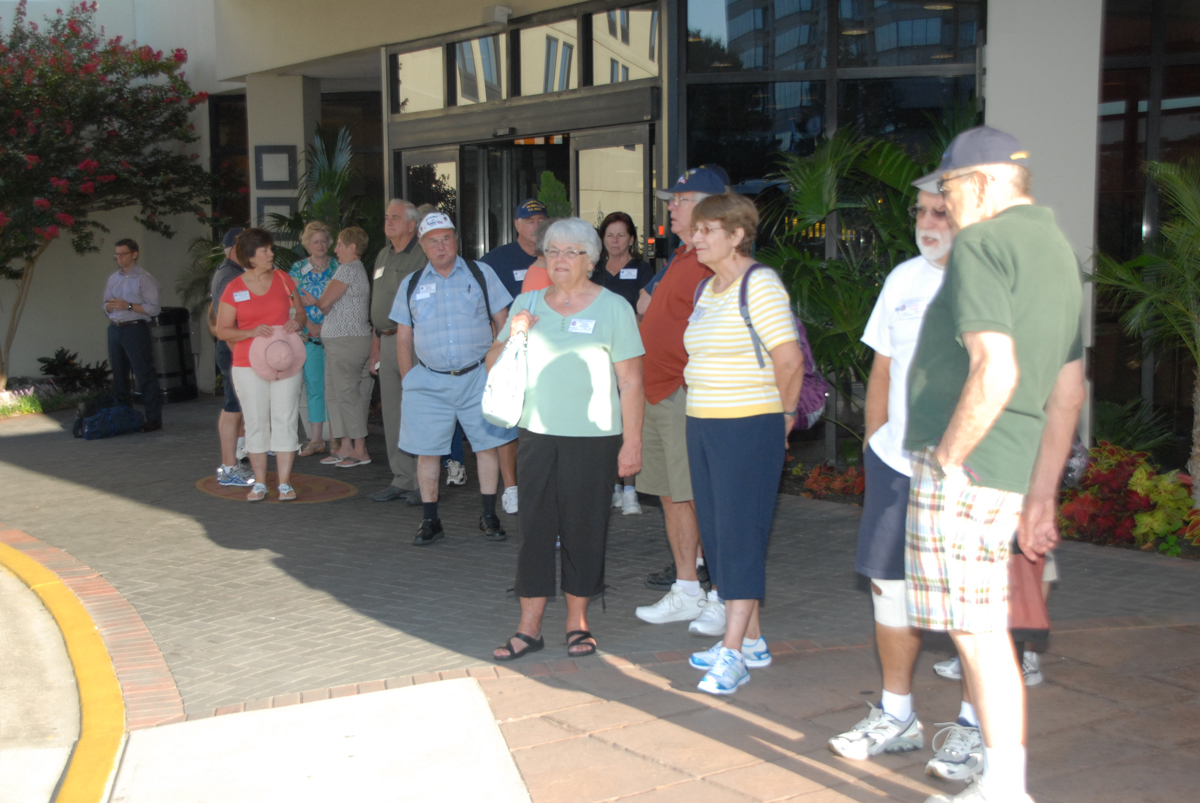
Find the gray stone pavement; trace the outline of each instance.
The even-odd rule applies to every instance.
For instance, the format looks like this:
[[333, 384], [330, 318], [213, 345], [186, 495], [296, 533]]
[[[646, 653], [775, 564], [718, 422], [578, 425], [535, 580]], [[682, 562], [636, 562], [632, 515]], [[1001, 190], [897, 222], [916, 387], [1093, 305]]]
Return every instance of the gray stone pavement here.
[[[432, 547], [418, 550], [409, 545], [421, 512], [398, 503], [377, 504], [365, 497], [388, 481], [382, 439], [373, 435], [367, 444], [377, 463], [350, 471], [321, 466], [313, 459], [298, 460], [298, 471], [351, 482], [361, 491], [355, 498], [313, 505], [253, 505], [208, 496], [194, 486], [217, 466], [215, 398], [167, 407], [163, 432], [87, 442], [70, 437], [68, 414], [0, 421], [0, 521], [64, 550], [103, 574], [136, 607], [169, 663], [189, 713], [276, 695], [433, 671], [490, 665], [490, 651], [515, 629], [519, 606], [511, 593], [517, 548], [516, 517], [503, 517], [511, 539], [498, 545], [484, 541], [477, 530], [478, 498], [475, 486], [445, 491], [441, 510], [449, 537]], [[852, 569], [859, 508], [781, 496], [771, 547], [764, 625], [770, 639], [811, 640], [817, 646], [864, 645], [871, 641], [872, 618], [865, 586]], [[1068, 542], [1059, 552], [1062, 579], [1051, 598], [1051, 613], [1059, 627], [1094, 618], [1200, 611], [1200, 564]], [[648, 506], [641, 517], [614, 516], [610, 528], [606, 613], [597, 600], [591, 622], [603, 652], [625, 656], [708, 646], [679, 625], [649, 626], [635, 619], [632, 609], [659, 596], [642, 585], [644, 574], [669, 562], [660, 509]], [[544, 629], [548, 635], [564, 630], [562, 605], [552, 605]], [[565, 657], [565, 647], [549, 637], [543, 660]]]

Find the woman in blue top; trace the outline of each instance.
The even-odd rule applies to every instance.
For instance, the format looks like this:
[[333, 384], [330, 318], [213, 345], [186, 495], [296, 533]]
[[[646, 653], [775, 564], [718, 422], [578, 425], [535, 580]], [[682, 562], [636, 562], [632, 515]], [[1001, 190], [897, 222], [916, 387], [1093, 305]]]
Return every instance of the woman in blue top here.
[[644, 352], [633, 309], [628, 302], [588, 278], [600, 256], [600, 243], [594, 228], [576, 217], [551, 223], [543, 243], [552, 286], [516, 297], [508, 320], [488, 354], [488, 365], [493, 365], [511, 334], [527, 332], [528, 371], [518, 446], [518, 471], [521, 481], [520, 547], [515, 588], [521, 604], [521, 619], [516, 634], [494, 652], [494, 660], [507, 661], [542, 648], [541, 626], [547, 598], [556, 594], [556, 538], [561, 537], [562, 588], [566, 597], [568, 657], [579, 657], [596, 652], [596, 642], [587, 628], [588, 599], [604, 590], [604, 551], [611, 500], [608, 489], [618, 475], [632, 476], [640, 470], [643, 407], [642, 358]]
[[[309, 323], [302, 335], [305, 339], [306, 359], [303, 371], [308, 420], [312, 439], [299, 452], [300, 457], [326, 452], [323, 423], [327, 420], [325, 401], [325, 356], [320, 337], [324, 315], [316, 305], [305, 306]], [[330, 228], [324, 222], [312, 221], [305, 228], [300, 239], [301, 245], [309, 252], [309, 257], [298, 261], [291, 266], [289, 274], [295, 281], [300, 291], [318, 299], [339, 267], [337, 260], [329, 255], [332, 237]]]

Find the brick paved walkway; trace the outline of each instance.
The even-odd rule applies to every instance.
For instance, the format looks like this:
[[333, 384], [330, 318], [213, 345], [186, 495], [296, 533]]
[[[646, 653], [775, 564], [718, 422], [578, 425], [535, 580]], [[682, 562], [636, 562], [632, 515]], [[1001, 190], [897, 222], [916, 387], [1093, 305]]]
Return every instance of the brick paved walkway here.
[[[164, 432], [91, 442], [70, 438], [68, 416], [22, 418], [0, 422], [0, 487], [4, 488], [3, 522], [61, 549], [96, 570], [131, 602], [167, 659], [189, 715], [266, 698], [432, 672], [490, 666], [490, 650], [514, 629], [519, 609], [511, 594], [517, 542], [485, 543], [476, 529], [478, 505], [475, 490], [450, 489], [442, 504], [448, 539], [426, 550], [409, 546], [420, 512], [396, 503], [376, 504], [365, 497], [388, 481], [382, 460], [361, 469], [337, 470], [303, 459], [298, 470], [354, 483], [361, 493], [344, 501], [302, 506], [252, 506], [201, 494], [193, 484], [216, 466], [215, 399], [168, 407]], [[851, 567], [859, 509], [783, 496], [773, 535], [764, 626], [770, 638], [810, 647], [864, 646], [871, 642], [871, 612], [864, 586]], [[1051, 599], [1051, 612], [1061, 629], [1074, 621], [1200, 610], [1200, 566], [1155, 556], [1067, 543], [1060, 553], [1061, 582]], [[634, 619], [632, 609], [659, 596], [640, 584], [645, 573], [669, 561], [659, 509], [648, 506], [643, 517], [614, 517], [610, 531], [606, 614], [596, 604], [592, 624], [604, 652], [642, 662], [705, 645], [680, 626], [648, 626]], [[563, 630], [563, 608], [552, 605], [546, 625], [548, 635]], [[547, 662], [565, 657], [565, 648], [548, 638]], [[380, 437], [372, 436], [368, 447], [377, 459], [385, 454]], [[503, 517], [515, 536], [515, 517]]]

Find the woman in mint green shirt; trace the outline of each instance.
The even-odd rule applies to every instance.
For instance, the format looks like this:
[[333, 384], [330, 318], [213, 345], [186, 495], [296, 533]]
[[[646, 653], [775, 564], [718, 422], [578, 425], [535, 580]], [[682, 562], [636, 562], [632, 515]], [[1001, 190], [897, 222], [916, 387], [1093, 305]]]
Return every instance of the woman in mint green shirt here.
[[515, 585], [523, 614], [516, 634], [493, 653], [496, 660], [505, 661], [542, 649], [541, 624], [547, 598], [555, 594], [556, 540], [561, 539], [562, 585], [567, 604], [567, 653], [572, 658], [594, 653], [597, 645], [587, 626], [588, 598], [603, 591], [605, 541], [614, 479], [636, 474], [641, 468], [642, 388], [642, 345], [634, 312], [627, 301], [589, 279], [602, 249], [594, 228], [577, 217], [554, 222], [545, 233], [544, 246], [552, 286], [518, 296], [487, 360], [490, 368], [512, 333], [527, 332], [528, 380], [519, 428], [518, 465], [521, 487], [520, 547]]

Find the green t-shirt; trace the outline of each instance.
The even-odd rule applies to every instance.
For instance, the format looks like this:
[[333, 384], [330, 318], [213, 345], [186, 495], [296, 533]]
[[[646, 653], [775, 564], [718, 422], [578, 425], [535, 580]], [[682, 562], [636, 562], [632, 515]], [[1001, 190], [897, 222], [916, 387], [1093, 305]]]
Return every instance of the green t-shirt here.
[[[622, 297], [606, 289], [587, 307], [567, 317], [561, 316], [544, 302], [545, 289], [519, 295], [511, 306], [510, 317], [529, 307], [538, 319], [528, 332], [528, 382], [519, 427], [541, 434], [572, 437], [596, 437], [622, 434], [622, 420], [614, 363], [642, 356], [644, 352], [634, 311]], [[497, 339], [507, 342], [511, 327], [506, 323]]]
[[1057, 227], [1050, 209], [1020, 204], [962, 230], [955, 239], [943, 285], [927, 309], [908, 379], [908, 421], [904, 447], [913, 451], [937, 444], [948, 426], [969, 373], [969, 356], [960, 339], [963, 332], [999, 332], [1013, 338], [1018, 371], [1017, 385], [1003, 412], [963, 463], [975, 484], [1026, 495], [1045, 420], [1044, 408], [1063, 365], [1082, 357], [1082, 286], [1079, 267], [1071, 247]]

